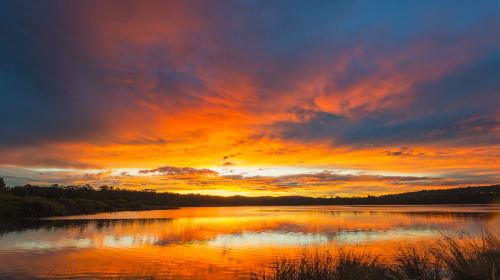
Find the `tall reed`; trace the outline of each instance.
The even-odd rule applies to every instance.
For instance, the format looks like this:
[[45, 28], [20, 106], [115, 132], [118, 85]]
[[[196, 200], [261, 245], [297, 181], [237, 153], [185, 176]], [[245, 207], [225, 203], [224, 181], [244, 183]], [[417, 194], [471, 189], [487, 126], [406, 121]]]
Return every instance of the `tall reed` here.
[[445, 236], [433, 246], [426, 248], [408, 247], [402, 248], [394, 255], [393, 260], [387, 261], [380, 259], [379, 256], [368, 253], [362, 253], [341, 249], [336, 252], [325, 250], [304, 251], [296, 258], [282, 258], [267, 269], [253, 274], [251, 278], [255, 280], [382, 280], [500, 280], [499, 268], [500, 264], [500, 244], [498, 236], [488, 233], [477, 239], [473, 239], [463, 236]]

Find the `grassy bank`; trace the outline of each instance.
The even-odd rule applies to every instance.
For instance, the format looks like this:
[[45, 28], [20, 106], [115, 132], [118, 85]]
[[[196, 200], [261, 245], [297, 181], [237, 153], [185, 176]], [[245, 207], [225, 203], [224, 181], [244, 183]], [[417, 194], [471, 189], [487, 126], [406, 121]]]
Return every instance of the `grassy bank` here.
[[140, 210], [159, 209], [168, 209], [177, 208], [166, 205], [152, 205], [143, 203], [139, 203], [122, 199], [96, 200], [81, 198], [71, 198], [65, 197], [51, 198], [47, 198], [39, 196], [20, 196], [8, 194], [0, 194], [0, 218], [37, 218], [42, 217], [87, 214], [105, 212]]
[[262, 271], [252, 274], [253, 280], [381, 280], [500, 280], [500, 243], [498, 237], [490, 234], [478, 240], [467, 241], [457, 237], [445, 237], [433, 247], [423, 249], [414, 247], [401, 248], [394, 256], [392, 260], [383, 260], [379, 256], [368, 253], [357, 253], [352, 251], [340, 250], [333, 252], [326, 250], [305, 251], [296, 258], [283, 258]]

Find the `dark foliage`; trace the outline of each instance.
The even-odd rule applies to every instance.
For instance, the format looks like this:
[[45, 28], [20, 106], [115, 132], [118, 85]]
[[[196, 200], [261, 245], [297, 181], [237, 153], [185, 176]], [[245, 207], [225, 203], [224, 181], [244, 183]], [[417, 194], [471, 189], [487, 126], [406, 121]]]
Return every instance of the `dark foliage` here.
[[425, 204], [486, 204], [500, 199], [500, 185], [481, 187], [471, 187], [442, 190], [434, 190], [413, 192], [391, 195], [345, 198], [341, 197], [329, 198], [321, 198], [294, 196], [271, 197], [267, 196], [255, 197], [233, 196], [228, 197], [194, 194], [159, 193], [150, 190], [134, 191], [106, 186], [102, 186], [96, 189], [88, 185], [82, 186], [40, 186], [27, 185], [4, 189], [4, 193], [0, 193], [0, 217], [39, 217], [130, 210], [166, 209], [178, 207], [199, 206], [266, 206], [305, 205], [370, 205]]
[[0, 193], [3, 193], [7, 191], [7, 187], [5, 183], [3, 178], [0, 178]]

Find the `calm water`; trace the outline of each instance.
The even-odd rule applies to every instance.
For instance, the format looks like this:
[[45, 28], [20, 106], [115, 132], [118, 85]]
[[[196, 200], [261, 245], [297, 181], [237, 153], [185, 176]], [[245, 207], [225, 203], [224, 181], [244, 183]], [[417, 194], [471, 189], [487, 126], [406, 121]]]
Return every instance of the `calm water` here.
[[399, 247], [409, 244], [426, 244], [440, 238], [441, 234], [462, 232], [473, 235], [480, 235], [484, 227], [494, 231], [500, 228], [500, 205], [489, 206], [476, 205], [472, 206], [361, 206], [252, 207], [183, 208], [176, 210], [167, 210], [113, 213], [67, 217], [13, 224], [3, 222], [0, 226], [0, 279], [72, 278], [72, 279], [127, 275], [143, 275], [167, 273], [175, 279], [224, 279], [247, 278], [249, 271], [255, 271], [267, 266], [279, 256], [296, 254], [301, 248], [329, 246], [355, 247], [365, 250], [373, 250], [382, 255], [389, 255]]

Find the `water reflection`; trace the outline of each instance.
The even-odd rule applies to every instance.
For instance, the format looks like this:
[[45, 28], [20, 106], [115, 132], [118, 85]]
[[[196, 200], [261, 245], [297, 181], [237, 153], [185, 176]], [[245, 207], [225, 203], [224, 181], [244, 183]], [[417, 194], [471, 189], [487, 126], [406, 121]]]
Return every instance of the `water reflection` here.
[[417, 207], [371, 207], [365, 206], [349, 207], [345, 206], [303, 207], [223, 207], [112, 213], [31, 221], [3, 222], [0, 226], [0, 276], [18, 278], [33, 277], [64, 278], [107, 276], [144, 272], [151, 269], [155, 270], [167, 266], [170, 274], [180, 278], [189, 277], [196, 273], [198, 279], [210, 278], [231, 279], [275, 259], [279, 255], [296, 252], [298, 248], [321, 245], [328, 246], [364, 246], [387, 255], [393, 249], [410, 242], [428, 243], [444, 233], [463, 232], [477, 236], [485, 228], [499, 228], [500, 207], [475, 205], [450, 207], [437, 206]]

